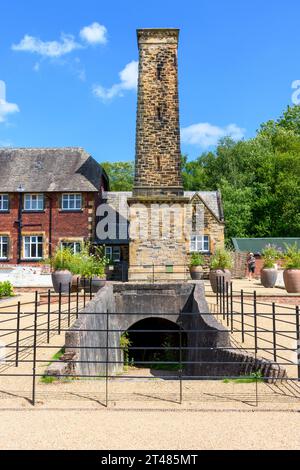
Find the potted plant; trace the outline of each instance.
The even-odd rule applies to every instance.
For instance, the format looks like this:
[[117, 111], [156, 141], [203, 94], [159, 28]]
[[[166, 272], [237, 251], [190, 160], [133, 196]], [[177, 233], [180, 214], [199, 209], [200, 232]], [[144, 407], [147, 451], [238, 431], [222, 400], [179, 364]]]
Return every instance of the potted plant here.
[[217, 293], [218, 287], [222, 289], [223, 281], [224, 279], [224, 283], [230, 283], [231, 279], [231, 273], [230, 269], [232, 268], [233, 264], [233, 260], [232, 256], [230, 252], [223, 248], [217, 248], [210, 261], [210, 270], [209, 277], [212, 289], [214, 293]]
[[284, 256], [284, 267], [285, 269], [283, 273], [283, 277], [286, 289], [288, 293], [300, 293], [300, 250], [297, 246], [297, 244], [293, 244], [295, 245], [286, 246], [286, 252]]
[[69, 287], [72, 282], [72, 274], [70, 270], [70, 264], [72, 256], [71, 251], [67, 248], [60, 248], [56, 250], [55, 254], [51, 257], [49, 261], [52, 269], [52, 281], [55, 292], [58, 293], [61, 286], [61, 293], [69, 293]]
[[276, 261], [280, 258], [280, 254], [277, 248], [271, 245], [267, 245], [262, 251], [263, 266], [261, 270], [261, 282], [264, 287], [269, 288], [273, 288], [276, 283], [278, 272], [275, 266]]
[[203, 277], [203, 266], [205, 262], [204, 256], [200, 253], [198, 252], [194, 252], [191, 254], [190, 263], [190, 268], [191, 278], [194, 280], [201, 280]]
[[81, 259], [81, 286], [88, 291], [91, 289], [94, 294], [104, 285], [106, 280], [105, 271], [105, 267], [107, 263], [107, 259], [103, 255], [101, 247], [96, 249], [94, 254], [88, 254], [88, 248], [86, 248], [83, 253]]
[[81, 275], [82, 267], [82, 258], [81, 253], [77, 253], [72, 255], [71, 260], [70, 258], [69, 268], [72, 274], [71, 290], [72, 292], [76, 292], [81, 289], [80, 288]]

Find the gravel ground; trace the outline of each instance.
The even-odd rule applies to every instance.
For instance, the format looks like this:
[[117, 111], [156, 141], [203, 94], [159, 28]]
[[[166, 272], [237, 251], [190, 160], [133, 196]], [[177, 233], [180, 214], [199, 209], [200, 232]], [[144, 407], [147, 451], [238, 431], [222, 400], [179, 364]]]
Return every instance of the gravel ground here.
[[299, 414], [291, 412], [278, 413], [254, 412], [240, 412], [140, 411], [119, 410], [115, 411], [63, 410], [26, 410], [22, 411], [0, 411], [0, 449], [90, 449], [105, 450], [172, 449], [176, 450], [197, 449], [300, 449], [300, 427]]

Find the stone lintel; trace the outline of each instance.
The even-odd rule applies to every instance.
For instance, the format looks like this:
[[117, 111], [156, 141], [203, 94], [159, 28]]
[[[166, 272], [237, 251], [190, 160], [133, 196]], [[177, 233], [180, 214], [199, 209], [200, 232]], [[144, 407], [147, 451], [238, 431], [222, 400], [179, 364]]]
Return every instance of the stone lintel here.
[[137, 196], [128, 198], [127, 201], [128, 205], [137, 204], [149, 204], [156, 203], [160, 204], [164, 203], [173, 204], [189, 204], [190, 202], [190, 198], [188, 197], [183, 196], [167, 195], [151, 195], [149, 196]]

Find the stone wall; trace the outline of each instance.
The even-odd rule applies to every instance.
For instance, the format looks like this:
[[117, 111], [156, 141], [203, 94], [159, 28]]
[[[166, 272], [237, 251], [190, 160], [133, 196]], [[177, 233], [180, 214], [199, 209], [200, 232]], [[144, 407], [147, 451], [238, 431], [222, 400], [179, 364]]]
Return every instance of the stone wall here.
[[[183, 280], [189, 277], [189, 260], [188, 255], [190, 244], [190, 235], [192, 227], [192, 209], [188, 198], [183, 198], [177, 197], [172, 200], [144, 199], [141, 207], [137, 204], [131, 207], [130, 215], [131, 215], [129, 231], [130, 236], [129, 257], [130, 261], [129, 276], [129, 280], [136, 281], [140, 280], [144, 281], [152, 279], [152, 267], [154, 266], [156, 275], [155, 279], [164, 281], [168, 279], [172, 281], [176, 279]], [[173, 272], [166, 272], [171, 269]]]

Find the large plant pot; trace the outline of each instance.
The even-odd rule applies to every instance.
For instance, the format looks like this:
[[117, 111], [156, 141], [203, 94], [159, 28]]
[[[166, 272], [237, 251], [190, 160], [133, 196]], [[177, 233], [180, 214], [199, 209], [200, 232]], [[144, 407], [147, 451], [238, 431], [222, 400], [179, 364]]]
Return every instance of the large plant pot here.
[[56, 293], [59, 293], [60, 289], [60, 284], [61, 286], [61, 292], [64, 293], [68, 293], [70, 284], [72, 284], [72, 274], [70, 271], [66, 270], [59, 270], [52, 273], [52, 281], [54, 289]]
[[192, 280], [199, 280], [203, 279], [203, 270], [202, 266], [191, 266], [190, 268], [190, 272]]
[[97, 277], [93, 277], [91, 283], [92, 289], [92, 293], [96, 293], [97, 292], [105, 285], [106, 281], [106, 280], [102, 278], [102, 279]]
[[219, 292], [223, 292], [223, 278], [224, 280], [224, 286], [226, 286], [226, 283], [230, 283], [231, 281], [231, 272], [227, 269], [221, 270], [223, 269], [218, 269], [216, 270], [211, 270], [209, 274], [209, 277], [212, 289], [214, 293], [217, 293], [218, 289], [218, 284], [219, 286]]
[[95, 276], [91, 279], [83, 279], [82, 277], [80, 284], [82, 289], [84, 289], [86, 293], [89, 293], [90, 291], [93, 293], [99, 292], [97, 291], [104, 286], [106, 282], [106, 279], [100, 278]]
[[277, 269], [273, 268], [262, 268], [261, 271], [260, 276], [261, 274], [261, 284], [266, 288], [274, 288], [275, 284], [276, 284], [278, 272]]
[[285, 285], [285, 287], [288, 293], [300, 293], [300, 269], [285, 269], [283, 273], [283, 277]]

